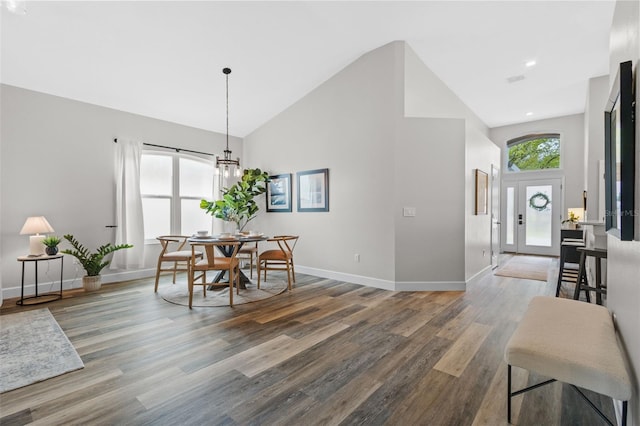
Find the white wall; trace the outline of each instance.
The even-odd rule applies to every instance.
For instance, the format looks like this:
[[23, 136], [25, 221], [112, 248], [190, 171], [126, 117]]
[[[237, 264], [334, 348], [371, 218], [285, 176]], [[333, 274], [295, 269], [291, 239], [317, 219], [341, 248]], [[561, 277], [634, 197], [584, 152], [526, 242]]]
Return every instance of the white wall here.
[[[444, 214], [450, 218], [444, 222], [456, 224], [454, 228], [441, 228], [433, 233], [449, 233], [440, 240], [442, 244], [451, 245], [450, 250], [444, 253], [460, 253], [441, 263], [457, 270], [457, 275], [451, 271], [446, 275], [467, 281], [490, 266], [491, 215], [474, 215], [475, 197], [475, 169], [479, 169], [489, 174], [492, 164], [499, 168], [500, 158], [500, 150], [488, 137], [489, 129], [422, 61], [410, 47], [405, 47], [404, 117], [453, 118], [464, 119], [464, 145], [456, 145], [445, 139], [439, 140], [435, 137], [428, 157], [431, 161], [428, 170], [435, 170], [437, 176], [448, 176], [447, 186], [440, 189], [454, 194], [457, 190], [464, 191], [464, 198], [442, 195]], [[434, 216], [434, 228], [440, 227], [441, 220], [436, 221]], [[438, 151], [438, 146], [447, 146], [446, 151]], [[457, 223], [465, 223], [464, 231]]]
[[[464, 289], [465, 277], [465, 232], [464, 228], [465, 212], [464, 198], [465, 190], [465, 124], [463, 119], [445, 119], [409, 118], [402, 120], [397, 145], [395, 200], [396, 257], [395, 274], [399, 289], [450, 288]], [[416, 207], [416, 217], [402, 217], [403, 207]]]
[[607, 273], [608, 292], [607, 307], [616, 315], [618, 330], [631, 363], [632, 381], [634, 385], [634, 393], [630, 406], [630, 424], [638, 426], [640, 422], [640, 300], [640, 258], [640, 200], [640, 127], [639, 113], [640, 99], [638, 95], [640, 84], [638, 62], [640, 58], [640, 7], [638, 2], [617, 0], [615, 9], [610, 41], [610, 72], [609, 87], [612, 87], [619, 63], [633, 59], [636, 91], [636, 234], [635, 241], [623, 242], [609, 235], [607, 241], [608, 250]]
[[609, 93], [609, 75], [591, 78], [589, 81], [584, 118], [585, 133], [584, 166], [584, 187], [587, 191], [587, 220], [592, 221], [605, 221], [598, 215], [600, 200], [604, 201], [604, 194], [600, 194], [600, 184], [603, 177], [599, 170], [599, 161], [604, 160], [604, 112]]
[[[28, 250], [28, 236], [18, 235], [27, 216], [44, 215], [55, 229], [55, 235], [73, 234], [89, 248], [96, 248], [100, 243], [113, 242], [114, 232], [104, 226], [114, 224], [115, 195], [114, 164], [114, 137], [137, 138], [145, 142], [215, 153], [224, 150], [225, 135], [210, 132], [6, 85], [0, 87], [1, 140], [0, 227], [1, 273], [4, 298], [20, 296], [20, 265], [15, 259]], [[80, 267], [72, 266], [72, 258], [67, 257], [65, 264], [65, 281], [65, 287], [81, 285], [78, 280], [84, 273]], [[154, 272], [158, 246], [147, 246], [145, 260], [146, 271], [138, 271], [138, 275], [147, 275]], [[230, 138], [230, 147], [236, 155], [242, 155], [241, 142], [239, 138]], [[122, 279], [128, 275], [112, 275], [113, 271], [104, 269], [104, 282]], [[40, 284], [60, 278], [56, 273], [42, 274]], [[33, 282], [33, 271], [28, 271], [27, 284]]]
[[[455, 95], [424, 65], [404, 42], [393, 42], [364, 55], [275, 118], [245, 138], [246, 162], [277, 174], [329, 167], [331, 187], [330, 213], [262, 214], [252, 227], [262, 227], [270, 233], [287, 232], [302, 235], [296, 254], [297, 269], [322, 276], [333, 277], [386, 288], [411, 289], [465, 288], [465, 222], [468, 169], [465, 165], [467, 132], [465, 122], [481, 123]], [[415, 207], [417, 214], [411, 218], [402, 216], [403, 207]], [[483, 124], [475, 131], [474, 140], [481, 136], [493, 146], [483, 134], [488, 129]], [[490, 225], [486, 223], [486, 248], [489, 249]], [[353, 261], [356, 253], [360, 254], [360, 262]], [[438, 118], [422, 118], [432, 113]]]
[[[394, 251], [394, 166], [396, 154], [394, 150], [395, 113], [398, 101], [394, 81], [400, 45], [392, 43], [364, 55], [244, 139], [246, 164], [275, 173], [294, 173], [310, 169], [329, 168], [330, 180], [330, 213], [297, 213], [295, 200], [293, 213], [260, 213], [252, 227], [272, 234], [283, 233], [297, 234], [301, 236], [296, 249], [296, 270], [327, 276], [338, 273], [354, 282], [393, 289], [395, 256]], [[360, 254], [360, 262], [354, 262], [355, 253]], [[298, 185], [294, 182], [294, 199]]]
[[[467, 281], [491, 266], [491, 205], [488, 206], [488, 215], [475, 215], [475, 170], [479, 169], [489, 175], [489, 185], [491, 185], [491, 165], [501, 169], [500, 164], [501, 153], [500, 148], [496, 145], [477, 129], [467, 125], [465, 181], [466, 194], [465, 213], [466, 231], [465, 242], [465, 272]], [[490, 198], [491, 187], [488, 194]]]
[[[584, 187], [584, 118], [584, 114], [576, 114], [567, 116], [493, 128], [490, 131], [490, 137], [502, 150], [501, 168], [503, 179], [507, 180], [515, 176], [506, 171], [506, 145], [507, 141], [517, 137], [535, 133], [559, 133], [561, 137], [561, 171], [539, 171], [522, 173], [518, 174], [528, 178], [565, 177], [565, 183], [564, 192], [565, 196], [564, 203], [566, 207], [582, 207], [583, 203], [582, 199]], [[562, 217], [566, 216], [566, 209], [564, 209]]]
[[454, 118], [464, 118], [469, 126], [478, 130], [488, 137], [489, 129], [472, 110], [467, 107], [457, 95], [450, 90], [448, 86], [429, 69], [410, 46], [406, 45], [405, 50], [405, 58], [404, 85], [405, 89], [404, 104], [404, 117]]

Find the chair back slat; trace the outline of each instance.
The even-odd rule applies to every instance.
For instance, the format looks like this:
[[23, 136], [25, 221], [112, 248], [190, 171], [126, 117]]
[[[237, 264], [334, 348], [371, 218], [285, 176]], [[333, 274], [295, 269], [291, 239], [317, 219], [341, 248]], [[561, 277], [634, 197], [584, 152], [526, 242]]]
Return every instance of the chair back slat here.
[[267, 241], [276, 242], [279, 247], [284, 253], [288, 254], [292, 254], [292, 253], [299, 238], [299, 236], [285, 235], [279, 235], [271, 238]]
[[[160, 236], [155, 239], [160, 241], [162, 248], [160, 255], [161, 257], [168, 251], [180, 251], [185, 245], [189, 237], [181, 235], [169, 235], [165, 236]], [[178, 244], [175, 250], [168, 250], [172, 242]]]

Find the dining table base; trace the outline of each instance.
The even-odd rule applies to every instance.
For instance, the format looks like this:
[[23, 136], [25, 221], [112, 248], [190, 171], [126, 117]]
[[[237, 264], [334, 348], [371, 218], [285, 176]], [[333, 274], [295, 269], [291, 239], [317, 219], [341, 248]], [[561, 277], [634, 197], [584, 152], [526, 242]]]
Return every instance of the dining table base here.
[[[223, 270], [218, 272], [212, 283], [208, 288], [208, 290], [214, 290], [223, 288], [228, 287], [228, 279], [225, 284], [218, 284], [223, 280], [225, 275], [227, 271]], [[247, 289], [246, 284], [252, 282], [240, 269], [239, 289]]]

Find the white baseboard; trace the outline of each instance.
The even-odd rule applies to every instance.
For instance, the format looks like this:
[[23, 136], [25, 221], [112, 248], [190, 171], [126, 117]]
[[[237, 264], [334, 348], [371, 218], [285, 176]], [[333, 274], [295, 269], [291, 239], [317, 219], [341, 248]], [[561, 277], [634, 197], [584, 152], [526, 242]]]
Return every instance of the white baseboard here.
[[479, 279], [483, 277], [484, 275], [493, 270], [491, 265], [488, 265], [483, 269], [478, 272], [466, 280], [467, 285], [474, 281]]
[[426, 282], [395, 282], [395, 291], [466, 291], [466, 283], [463, 281], [432, 281]]
[[[465, 281], [435, 281], [413, 282], [397, 282], [370, 277], [296, 265], [296, 271], [307, 274], [371, 287], [394, 291], [466, 291], [466, 285]], [[153, 268], [130, 271], [121, 271], [102, 275], [102, 283], [106, 284], [129, 280], [153, 277], [157, 271]], [[59, 281], [38, 282], [38, 293], [46, 293], [59, 291]], [[82, 288], [82, 276], [77, 276], [63, 281], [63, 290]], [[22, 287], [16, 286], [2, 289], [2, 298], [6, 299], [20, 297]], [[24, 296], [35, 294], [35, 287], [33, 283], [25, 284]], [[484, 270], [471, 278], [479, 277]]]
[[[151, 269], [144, 269], [132, 271], [122, 271], [102, 275], [102, 283], [105, 284], [124, 281], [151, 277], [155, 276], [156, 268]], [[60, 291], [60, 280], [55, 280], [52, 281], [38, 282], [38, 294], [53, 293]], [[82, 288], [82, 276], [76, 276], [69, 279], [63, 280], [62, 286], [63, 290]], [[21, 296], [21, 286], [16, 286], [2, 289], [2, 299], [16, 298]], [[35, 294], [35, 284], [31, 282], [30, 284], [25, 283], [24, 292], [24, 296], [30, 296]]]
[[393, 281], [383, 280], [375, 278], [351, 274], [332, 271], [296, 265], [294, 270], [307, 274], [320, 277], [357, 284], [388, 290], [395, 290], [395, 284]]
[[462, 281], [415, 282], [398, 282], [357, 275], [295, 265], [296, 271], [324, 278], [332, 279], [377, 288], [394, 291], [462, 291], [466, 290], [466, 283]]

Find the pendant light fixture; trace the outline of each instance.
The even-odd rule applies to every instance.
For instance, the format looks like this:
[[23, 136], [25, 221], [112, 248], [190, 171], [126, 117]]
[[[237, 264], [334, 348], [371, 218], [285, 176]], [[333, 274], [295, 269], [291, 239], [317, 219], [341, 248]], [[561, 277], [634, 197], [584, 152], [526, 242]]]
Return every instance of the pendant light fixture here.
[[240, 166], [240, 158], [231, 159], [232, 152], [229, 148], [229, 90], [228, 79], [231, 72], [231, 68], [225, 68], [222, 70], [226, 77], [226, 146], [223, 159], [216, 155], [216, 166], [215, 171], [216, 175], [222, 174], [227, 179], [230, 175], [230, 165], [233, 170], [234, 176], [239, 177], [242, 175], [242, 170]]

